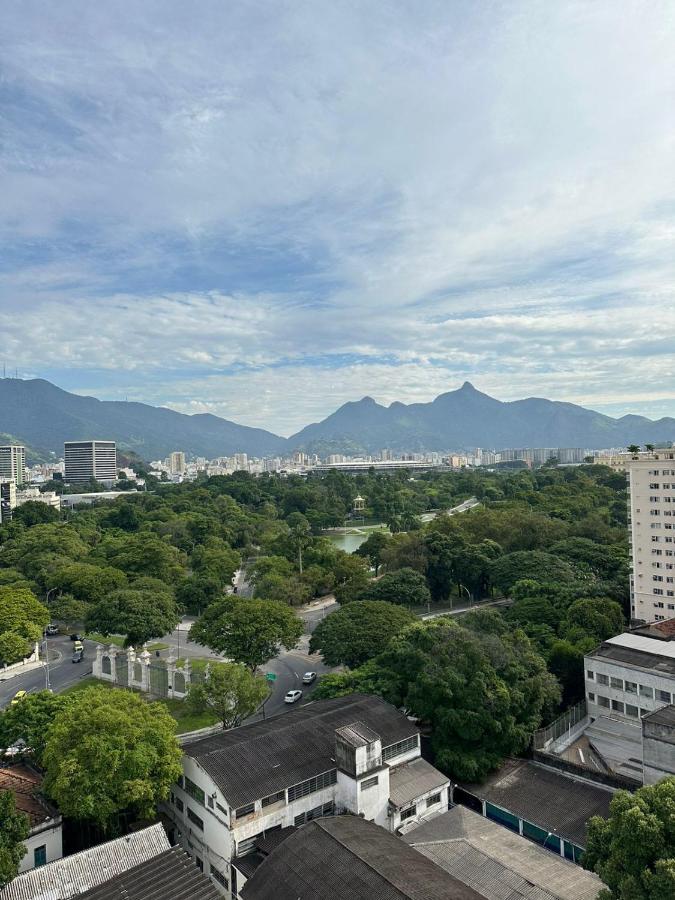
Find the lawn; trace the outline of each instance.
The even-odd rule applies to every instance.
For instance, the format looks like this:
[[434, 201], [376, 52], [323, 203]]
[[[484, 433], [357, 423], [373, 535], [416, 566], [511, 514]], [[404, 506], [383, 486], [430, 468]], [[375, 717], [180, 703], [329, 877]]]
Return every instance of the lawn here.
[[88, 640], [94, 641], [105, 646], [112, 644], [121, 648], [124, 646], [124, 637], [119, 635], [110, 635], [106, 636], [96, 633], [84, 633], [84, 638]]
[[[150, 702], [157, 702], [163, 704], [177, 725], [177, 733], [181, 734], [210, 726], [216, 724], [218, 720], [216, 715], [210, 711], [195, 713], [185, 701], [178, 699], [162, 699], [152, 698], [145, 694], [140, 695]], [[119, 687], [93, 677], [89, 677], [64, 690], [62, 694], [69, 694], [77, 692], [96, 686], [108, 689], [119, 689]]]

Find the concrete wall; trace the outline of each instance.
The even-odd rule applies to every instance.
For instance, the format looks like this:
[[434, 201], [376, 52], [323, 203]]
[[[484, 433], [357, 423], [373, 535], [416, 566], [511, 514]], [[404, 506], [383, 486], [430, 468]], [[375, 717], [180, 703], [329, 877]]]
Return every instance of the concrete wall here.
[[60, 817], [50, 820], [32, 830], [29, 838], [25, 841], [26, 853], [19, 867], [19, 874], [34, 868], [34, 851], [41, 846], [46, 846], [46, 864], [62, 858], [63, 854], [62, 845], [62, 827]]
[[643, 776], [645, 784], [653, 784], [665, 777], [675, 774], [675, 729], [671, 726], [654, 723], [643, 719], [642, 726], [643, 754]]

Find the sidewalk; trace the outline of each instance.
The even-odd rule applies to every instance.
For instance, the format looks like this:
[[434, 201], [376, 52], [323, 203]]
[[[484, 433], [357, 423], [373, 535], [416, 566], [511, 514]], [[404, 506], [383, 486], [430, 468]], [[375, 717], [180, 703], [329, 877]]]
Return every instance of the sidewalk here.
[[14, 677], [20, 676], [35, 670], [44, 668], [44, 662], [41, 660], [38, 661], [15, 664], [6, 668], [0, 668], [0, 683], [9, 680]]

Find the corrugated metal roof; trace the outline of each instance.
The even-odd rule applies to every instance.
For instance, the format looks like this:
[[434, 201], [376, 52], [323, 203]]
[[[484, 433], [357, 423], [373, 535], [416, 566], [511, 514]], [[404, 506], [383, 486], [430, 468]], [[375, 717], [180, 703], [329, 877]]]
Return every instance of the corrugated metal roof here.
[[159, 823], [134, 833], [96, 846], [20, 875], [0, 891], [0, 900], [68, 900], [170, 849], [170, 845], [163, 827]]
[[244, 900], [376, 900], [482, 900], [481, 895], [455, 878], [421, 854], [381, 827], [355, 816], [340, 816], [314, 820], [294, 833], [262, 863], [241, 891]]
[[184, 753], [197, 761], [219, 788], [231, 806], [239, 807], [336, 768], [335, 757], [335, 730], [359, 721], [380, 736], [383, 748], [418, 734], [418, 729], [396, 708], [376, 696], [355, 694], [344, 697], [314, 702], [267, 720], [224, 731], [184, 747]]
[[458, 806], [443, 814], [432, 819], [406, 834], [403, 839], [461, 880], [472, 886], [490, 900], [552, 900], [594, 900], [603, 885], [597, 876], [464, 807]]
[[182, 848], [174, 847], [80, 895], [81, 900], [220, 900], [221, 896], [210, 880], [198, 870], [193, 859]]
[[606, 643], [656, 655], [675, 659], [675, 642], [667, 641], [663, 641], [641, 635], [630, 633], [623, 633], [607, 640]]
[[344, 741], [357, 748], [365, 746], [378, 740], [380, 736], [366, 725], [361, 722], [355, 722], [348, 725], [336, 729], [336, 734], [340, 736]]
[[390, 774], [390, 789], [389, 798], [392, 804], [399, 809], [406, 806], [426, 793], [449, 784], [448, 778], [422, 758], [419, 758], [391, 769]]

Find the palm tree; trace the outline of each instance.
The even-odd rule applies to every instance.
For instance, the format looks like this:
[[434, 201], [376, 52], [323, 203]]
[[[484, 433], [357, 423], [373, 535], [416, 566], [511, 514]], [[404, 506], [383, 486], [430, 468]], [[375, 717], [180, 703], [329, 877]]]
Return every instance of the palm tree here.
[[632, 444], [627, 447], [628, 452], [632, 454], [634, 459], [637, 459], [640, 451], [640, 446], [638, 445]]

